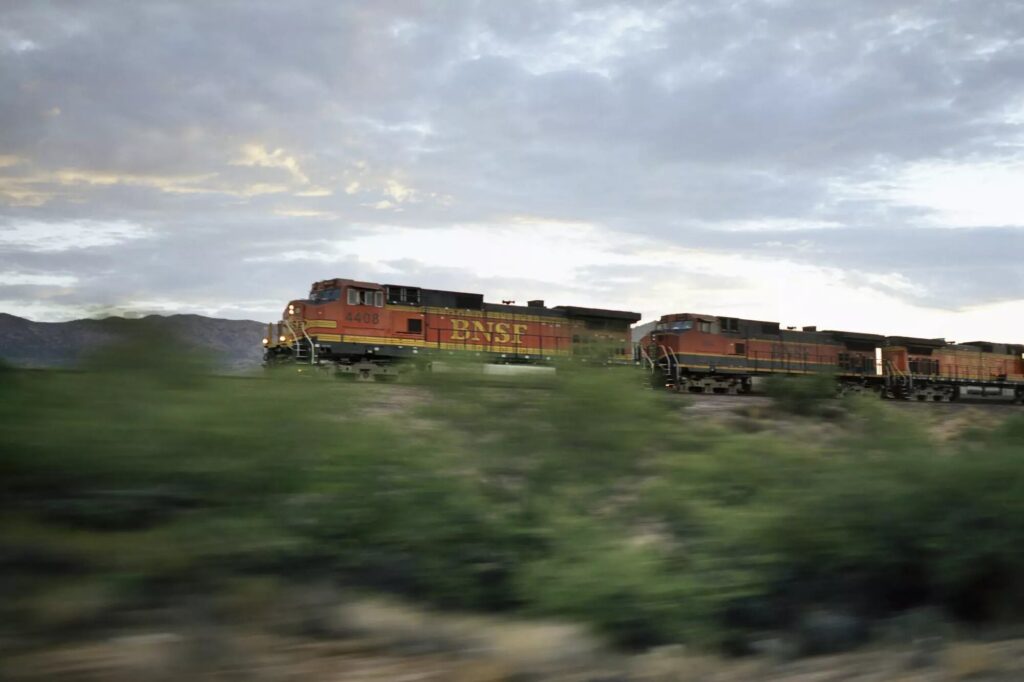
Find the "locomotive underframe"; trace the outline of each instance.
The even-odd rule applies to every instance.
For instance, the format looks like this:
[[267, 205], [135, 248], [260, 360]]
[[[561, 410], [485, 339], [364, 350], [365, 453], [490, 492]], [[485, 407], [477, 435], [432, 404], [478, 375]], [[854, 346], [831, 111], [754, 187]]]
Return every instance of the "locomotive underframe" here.
[[888, 375], [886, 383], [888, 397], [896, 399], [941, 402], [962, 401], [995, 401], [1024, 403], [1024, 383], [999, 379], [987, 381], [972, 379], [962, 379], [917, 375], [898, 376]]
[[[982, 381], [978, 380], [942, 378], [931, 376], [913, 376], [836, 374], [837, 394], [874, 394], [887, 399], [926, 402], [980, 401], [995, 401], [1024, 403], [1024, 383], [1004, 380]], [[682, 393], [736, 395], [754, 392], [759, 381], [772, 376], [802, 376], [810, 372], [789, 372], [782, 370], [758, 372], [714, 371], [670, 362], [661, 366], [661, 374], [654, 377], [668, 388]]]
[[466, 351], [423, 348], [394, 345], [381, 345], [350, 343], [320, 342], [314, 337], [308, 341], [302, 340], [290, 346], [283, 346], [266, 350], [264, 360], [266, 365], [283, 364], [307, 364], [322, 370], [332, 371], [337, 375], [363, 381], [385, 381], [394, 379], [405, 372], [416, 371], [429, 371], [433, 362], [442, 360], [467, 359], [489, 364], [512, 365], [550, 365], [554, 357], [531, 354], [519, 354], [477, 351]]

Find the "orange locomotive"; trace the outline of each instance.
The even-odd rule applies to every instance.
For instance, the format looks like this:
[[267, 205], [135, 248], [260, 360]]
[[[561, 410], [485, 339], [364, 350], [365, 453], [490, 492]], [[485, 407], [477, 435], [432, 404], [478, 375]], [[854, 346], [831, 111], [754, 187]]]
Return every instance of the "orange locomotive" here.
[[641, 318], [638, 313], [565, 306], [546, 308], [542, 301], [530, 301], [527, 306], [485, 303], [482, 295], [339, 279], [315, 282], [307, 299], [290, 301], [275, 331], [273, 324], [264, 340], [266, 361], [292, 360], [324, 366], [334, 366], [338, 371], [364, 379], [391, 377], [401, 369], [396, 360], [414, 361], [420, 366], [445, 356], [472, 357], [498, 364], [549, 364], [560, 358], [582, 358], [600, 360], [631, 360], [630, 325]]
[[883, 382], [877, 371], [876, 350], [885, 339], [880, 335], [838, 331], [819, 331], [814, 327], [780, 329], [780, 323], [687, 313], [664, 315], [640, 342], [638, 350], [641, 360], [667, 385], [684, 392], [736, 394], [750, 392], [757, 377], [774, 374], [806, 374], [825, 373], [836, 374], [846, 391], [881, 390]]
[[1024, 400], [1024, 345], [974, 341], [963, 344], [948, 343], [943, 339], [925, 339], [906, 337], [887, 337], [887, 345], [882, 351], [887, 382], [894, 397], [926, 399], [945, 401], [963, 397], [987, 397]]
[[809, 374], [826, 373], [835, 376], [842, 392], [873, 391], [890, 398], [926, 401], [949, 401], [964, 398], [985, 398], [1024, 401], [1024, 345], [1002, 344], [979, 341], [955, 345], [943, 339], [922, 339], [830, 330], [819, 331], [814, 327], [780, 329], [779, 323], [685, 313], [663, 316], [638, 344], [638, 355], [661, 383], [680, 391], [702, 393], [748, 393], [760, 377], [778, 374]]

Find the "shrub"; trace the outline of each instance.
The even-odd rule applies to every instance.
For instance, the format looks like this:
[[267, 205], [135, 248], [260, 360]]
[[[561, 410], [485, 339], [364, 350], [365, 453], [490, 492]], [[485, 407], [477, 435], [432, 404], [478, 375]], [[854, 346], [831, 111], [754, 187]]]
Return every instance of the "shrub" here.
[[679, 581], [674, 578], [666, 560], [656, 548], [631, 544], [621, 530], [607, 528], [573, 517], [555, 528], [555, 538], [549, 552], [524, 566], [517, 582], [530, 611], [541, 614], [572, 617], [592, 625], [600, 632], [619, 644], [633, 648], [642, 648], [680, 640], [686, 633], [685, 595]]
[[792, 414], [809, 416], [820, 414], [824, 405], [825, 400], [837, 397], [837, 384], [834, 376], [827, 374], [812, 374], [804, 376], [772, 376], [766, 382], [766, 392], [782, 410]]

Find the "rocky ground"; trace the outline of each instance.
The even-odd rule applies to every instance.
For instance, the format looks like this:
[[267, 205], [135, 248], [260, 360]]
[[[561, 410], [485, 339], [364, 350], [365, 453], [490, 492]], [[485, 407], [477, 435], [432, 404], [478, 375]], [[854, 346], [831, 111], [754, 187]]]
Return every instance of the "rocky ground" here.
[[424, 612], [391, 602], [361, 600], [327, 608], [323, 603], [268, 620], [262, 619], [230, 627], [203, 622], [183, 625], [180, 618], [170, 618], [160, 627], [154, 622], [96, 636], [37, 645], [33, 650], [4, 657], [0, 669], [3, 679], [24, 681], [59, 680], [120, 682], [188, 680], [335, 681], [406, 681], [503, 682], [541, 680], [584, 682], [737, 682], [749, 680], [775, 680], [781, 682], [943, 682], [953, 680], [998, 681], [1020, 680], [1024, 674], [1024, 639], [972, 640], [935, 635], [915, 637], [906, 632], [889, 641], [850, 653], [826, 656], [795, 657], [784, 642], [766, 639], [762, 655], [729, 660], [672, 645], [637, 654], [614, 653], [576, 626]]

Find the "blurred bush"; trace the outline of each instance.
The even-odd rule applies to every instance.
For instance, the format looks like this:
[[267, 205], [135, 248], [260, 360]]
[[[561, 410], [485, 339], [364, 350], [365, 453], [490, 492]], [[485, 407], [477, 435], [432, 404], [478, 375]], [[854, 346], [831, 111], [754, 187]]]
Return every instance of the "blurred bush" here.
[[791, 414], [808, 416], [821, 415], [830, 412], [827, 400], [837, 397], [838, 385], [834, 375], [824, 373], [799, 376], [770, 376], [765, 382], [765, 391], [782, 410]]
[[[449, 376], [423, 379], [414, 386], [370, 386], [284, 372], [246, 379], [209, 376], [201, 358], [183, 356], [165, 339], [145, 338], [99, 357], [81, 372], [0, 372], [0, 422], [4, 435], [0, 460], [0, 619], [8, 630], [40, 632], [96, 622], [119, 612], [251, 591], [241, 587], [332, 581], [344, 586], [401, 594], [448, 608], [522, 611], [582, 620], [624, 646], [638, 647], [683, 640], [743, 650], [746, 633], [806, 627], [808, 622], [857, 623], [925, 605], [968, 620], [1015, 620], [1024, 610], [1024, 415], [964, 440], [936, 444], [919, 425], [876, 402], [851, 403], [838, 437], [823, 441], [731, 432], [685, 416], [671, 395], [641, 388], [632, 374], [606, 369], [564, 371], [543, 385], [505, 381], [500, 385]], [[790, 384], [778, 397], [802, 415], [824, 393], [823, 384]]]

